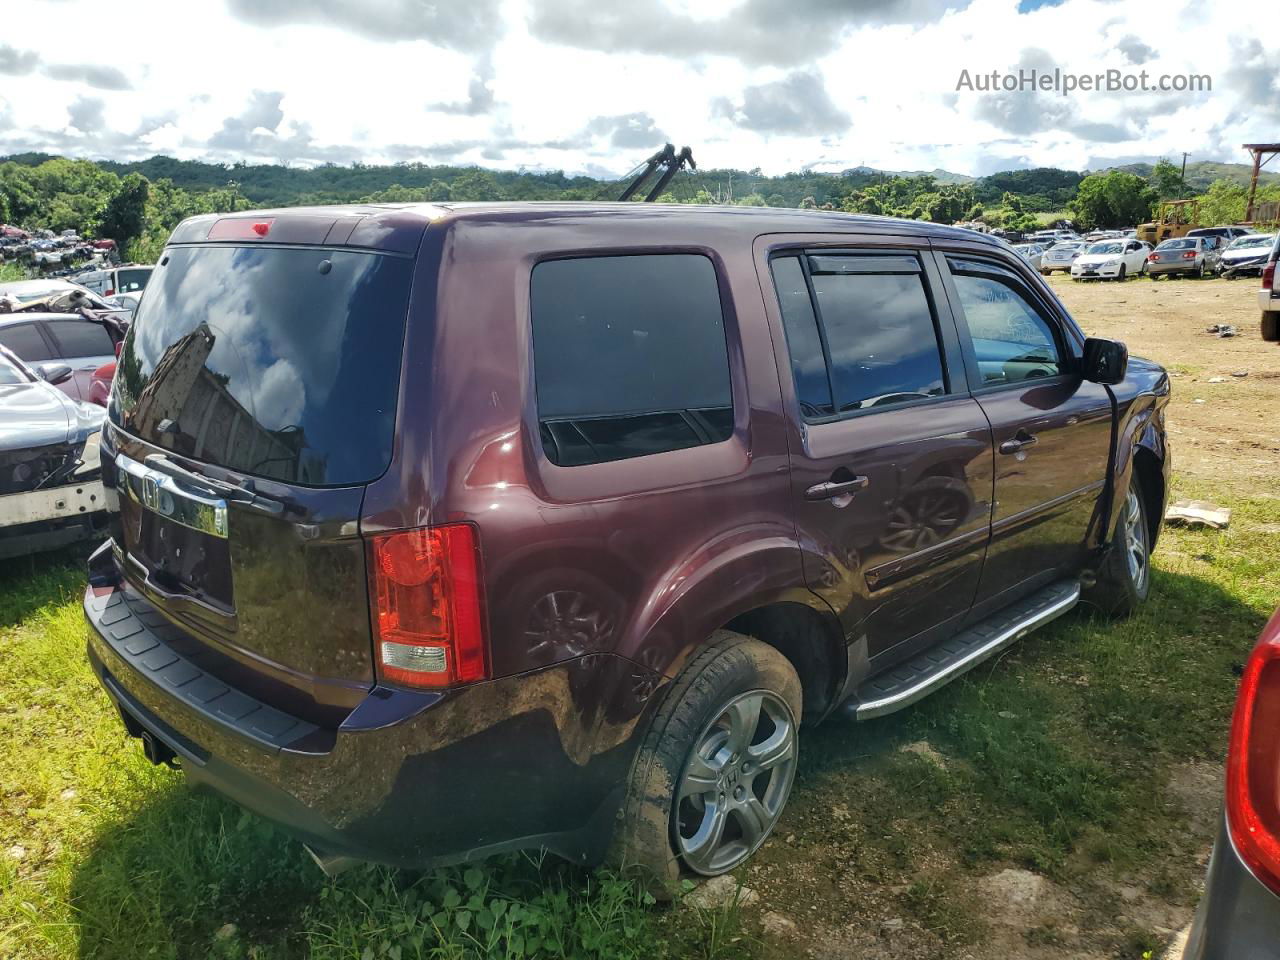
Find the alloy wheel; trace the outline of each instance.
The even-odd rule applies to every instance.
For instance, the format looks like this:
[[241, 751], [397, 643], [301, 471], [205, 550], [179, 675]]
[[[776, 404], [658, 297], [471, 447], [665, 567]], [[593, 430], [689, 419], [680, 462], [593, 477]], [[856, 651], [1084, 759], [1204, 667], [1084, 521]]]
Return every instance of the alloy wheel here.
[[718, 875], [734, 868], [757, 850], [772, 830], [786, 802], [794, 777], [797, 754], [796, 721], [784, 699], [769, 691], [757, 690], [737, 695], [724, 706], [699, 735], [681, 773], [673, 808], [673, 830], [676, 847], [686, 866], [700, 875]]
[[1148, 534], [1142, 515], [1141, 506], [1137, 491], [1131, 488], [1125, 501], [1124, 544], [1129, 573], [1134, 587], [1140, 593], [1145, 587], [1149, 572]]

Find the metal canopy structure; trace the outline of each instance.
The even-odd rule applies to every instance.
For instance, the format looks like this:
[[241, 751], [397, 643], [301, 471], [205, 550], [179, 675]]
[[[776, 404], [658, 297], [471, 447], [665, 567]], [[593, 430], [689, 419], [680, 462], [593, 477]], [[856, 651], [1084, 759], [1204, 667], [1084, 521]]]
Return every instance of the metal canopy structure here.
[[1261, 169], [1280, 152], [1280, 143], [1272, 143], [1268, 144], [1244, 144], [1243, 147], [1253, 155], [1253, 168], [1245, 216], [1245, 222], [1250, 223], [1254, 222], [1256, 190]]
[[619, 201], [627, 201], [659, 167], [665, 167], [664, 172], [650, 191], [644, 198], [645, 202], [653, 202], [679, 170], [687, 165], [691, 169], [697, 169], [691, 150], [687, 145], [677, 154], [673, 144], [668, 143], [642, 164], [644, 168], [627, 187], [619, 197]]

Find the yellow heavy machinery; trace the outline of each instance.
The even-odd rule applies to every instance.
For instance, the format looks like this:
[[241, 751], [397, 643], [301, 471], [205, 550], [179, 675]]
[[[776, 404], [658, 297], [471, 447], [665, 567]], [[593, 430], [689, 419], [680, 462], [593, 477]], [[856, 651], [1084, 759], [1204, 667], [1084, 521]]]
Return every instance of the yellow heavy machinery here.
[[1155, 245], [1167, 239], [1185, 236], [1196, 224], [1199, 201], [1192, 199], [1168, 201], [1161, 203], [1157, 209], [1155, 221], [1140, 224], [1137, 228], [1137, 239]]

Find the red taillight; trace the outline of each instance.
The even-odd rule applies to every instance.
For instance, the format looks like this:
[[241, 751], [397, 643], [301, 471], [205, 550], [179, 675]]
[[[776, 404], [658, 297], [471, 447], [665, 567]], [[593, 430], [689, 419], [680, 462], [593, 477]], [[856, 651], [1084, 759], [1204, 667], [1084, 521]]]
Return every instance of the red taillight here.
[[1226, 813], [1231, 838], [1236, 850], [1258, 879], [1280, 894], [1280, 612], [1276, 613], [1251, 656], [1242, 677], [1232, 724], [1228, 755]]
[[1155, 253], [1151, 253], [1147, 258], [1147, 262], [1157, 262], [1159, 259], [1159, 255]]
[[1262, 273], [1262, 289], [1274, 290], [1274, 278], [1276, 266], [1276, 261], [1272, 260], [1265, 267]]
[[114, 295], [114, 289], [108, 289], [104, 291], [103, 297], [110, 297]]
[[228, 240], [261, 238], [267, 235], [274, 221], [274, 217], [259, 221], [242, 217], [238, 218], [231, 217], [217, 220], [210, 229], [207, 239], [214, 240]]
[[413, 687], [438, 688], [484, 680], [489, 676], [483, 618], [479, 555], [474, 528], [466, 523], [398, 532], [372, 537], [370, 548], [370, 578], [374, 639], [381, 678]]
[[1191, 251], [1186, 252], [1182, 255], [1184, 259], [1194, 260], [1198, 253]]

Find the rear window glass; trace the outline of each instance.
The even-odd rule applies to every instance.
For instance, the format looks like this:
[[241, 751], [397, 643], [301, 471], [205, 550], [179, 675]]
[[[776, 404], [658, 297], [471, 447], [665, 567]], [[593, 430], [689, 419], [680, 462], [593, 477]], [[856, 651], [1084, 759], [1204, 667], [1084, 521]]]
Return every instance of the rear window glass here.
[[114, 343], [102, 324], [86, 320], [54, 320], [47, 323], [48, 329], [58, 344], [60, 357], [69, 358], [110, 356], [114, 353]]
[[531, 295], [535, 384], [544, 452], [553, 463], [566, 466], [622, 459], [723, 441], [731, 435], [733, 424], [730, 378], [723, 314], [715, 269], [709, 259], [700, 255], [668, 254], [565, 259], [539, 263], [532, 272]]
[[403, 258], [341, 250], [221, 246], [170, 249], [152, 275], [122, 352], [109, 414], [113, 421], [136, 435], [187, 456], [249, 474], [313, 486], [363, 483], [380, 476], [390, 461], [412, 262]]
[[1174, 239], [1162, 242], [1157, 248], [1159, 250], [1188, 250], [1197, 248], [1197, 243], [1195, 239]]
[[126, 292], [141, 291], [146, 285], [150, 277], [151, 271], [140, 269], [122, 269], [117, 271], [116, 278], [117, 286], [115, 292], [119, 293]]

